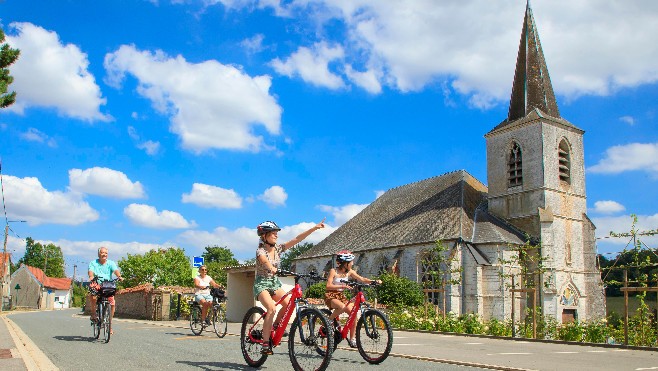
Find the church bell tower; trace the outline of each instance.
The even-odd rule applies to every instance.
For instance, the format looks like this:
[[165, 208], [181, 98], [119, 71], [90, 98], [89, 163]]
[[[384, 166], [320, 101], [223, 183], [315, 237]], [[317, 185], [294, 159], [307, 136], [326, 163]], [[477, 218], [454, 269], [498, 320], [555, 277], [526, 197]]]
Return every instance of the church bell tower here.
[[605, 316], [604, 296], [599, 272], [596, 267], [595, 228], [586, 214], [586, 202], [583, 131], [560, 116], [533, 15], [527, 3], [507, 118], [485, 135], [487, 151], [488, 208], [490, 212], [504, 219], [541, 243], [541, 252], [547, 272], [541, 277], [542, 283], [541, 300], [544, 314], [553, 316], [559, 321], [580, 320], [598, 318]]

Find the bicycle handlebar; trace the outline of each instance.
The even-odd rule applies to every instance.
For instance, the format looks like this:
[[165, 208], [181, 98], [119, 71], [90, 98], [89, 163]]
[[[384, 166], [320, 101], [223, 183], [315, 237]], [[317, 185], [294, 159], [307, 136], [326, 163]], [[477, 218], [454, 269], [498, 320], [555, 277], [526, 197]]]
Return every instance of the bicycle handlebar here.
[[311, 273], [306, 274], [294, 272], [286, 270], [278, 269], [276, 275], [280, 277], [293, 276], [297, 278], [305, 278], [318, 281], [324, 280], [324, 278], [320, 276], [313, 272]]
[[381, 285], [375, 281], [373, 281], [370, 283], [363, 283], [356, 281], [349, 281], [345, 283], [351, 287], [356, 287], [360, 288], [367, 287], [375, 287]]

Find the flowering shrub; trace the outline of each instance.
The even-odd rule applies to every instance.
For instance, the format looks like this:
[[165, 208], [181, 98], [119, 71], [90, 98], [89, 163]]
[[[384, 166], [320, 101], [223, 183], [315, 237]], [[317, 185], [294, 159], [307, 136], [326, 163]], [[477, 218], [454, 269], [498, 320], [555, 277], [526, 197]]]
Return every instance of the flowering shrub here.
[[[444, 315], [436, 312], [434, 307], [416, 306], [412, 307], [391, 307], [387, 311], [392, 328], [403, 329], [460, 333], [499, 336], [512, 336], [512, 321], [508, 319], [504, 321], [493, 319], [485, 321], [475, 314], [466, 314], [458, 317], [454, 312], [449, 312]], [[537, 316], [537, 338], [542, 339], [597, 343], [621, 343], [624, 338], [623, 322], [620, 326], [604, 319], [596, 321], [586, 322], [573, 321], [569, 323], [559, 324], [556, 319], [550, 316]], [[643, 318], [639, 313], [629, 320], [629, 345], [656, 346], [658, 339], [658, 332], [648, 319], [645, 313]], [[516, 322], [517, 336], [528, 338], [533, 338], [533, 324], [530, 316], [528, 321]]]

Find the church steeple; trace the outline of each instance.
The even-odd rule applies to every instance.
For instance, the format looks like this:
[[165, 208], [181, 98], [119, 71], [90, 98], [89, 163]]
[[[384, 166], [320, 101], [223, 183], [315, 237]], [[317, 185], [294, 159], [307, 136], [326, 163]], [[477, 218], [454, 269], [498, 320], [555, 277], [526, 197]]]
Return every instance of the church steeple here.
[[520, 41], [507, 121], [509, 123], [524, 117], [536, 108], [544, 113], [555, 118], [560, 118], [559, 112], [539, 38], [531, 8], [528, 0], [525, 14], [523, 28]]

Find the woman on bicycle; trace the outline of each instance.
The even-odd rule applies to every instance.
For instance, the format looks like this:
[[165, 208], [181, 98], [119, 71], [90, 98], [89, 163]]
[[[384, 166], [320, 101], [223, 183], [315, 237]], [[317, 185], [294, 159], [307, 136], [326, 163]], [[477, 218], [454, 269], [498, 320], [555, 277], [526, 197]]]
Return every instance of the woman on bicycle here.
[[[369, 284], [373, 282], [381, 283], [380, 279], [375, 281], [360, 276], [352, 268], [355, 256], [348, 250], [342, 250], [336, 253], [336, 261], [337, 267], [330, 270], [327, 280], [325, 298], [325, 303], [330, 310], [334, 309], [329, 319], [330, 324], [341, 314], [351, 312], [354, 304], [345, 297], [343, 291], [348, 288], [347, 282], [351, 279]], [[355, 330], [357, 321], [354, 321], [349, 331], [349, 337], [348, 342], [350, 347], [355, 348], [357, 347], [355, 339]]]
[[[261, 353], [270, 355], [273, 354], [269, 340], [272, 329], [273, 319], [276, 307], [276, 302], [282, 298], [285, 294], [280, 281], [276, 274], [281, 261], [280, 256], [283, 252], [302, 241], [315, 231], [325, 227], [324, 218], [322, 221], [310, 229], [300, 234], [292, 240], [285, 243], [277, 244], [278, 233], [281, 229], [277, 224], [271, 221], [266, 221], [260, 224], [257, 228], [257, 233], [260, 239], [258, 247], [256, 251], [256, 267], [255, 282], [253, 288], [254, 297], [262, 304], [267, 312], [263, 324], [263, 341]], [[275, 323], [278, 323], [285, 312], [289, 302], [288, 298], [282, 302], [282, 307], [277, 316]]]
[[215, 287], [220, 287], [207, 273], [207, 269], [206, 265], [201, 265], [199, 268], [199, 275], [194, 278], [195, 292], [195, 301], [200, 304], [202, 308], [201, 319], [206, 325], [210, 325], [210, 319], [206, 317], [211, 306], [213, 301], [210, 292], [210, 286]]

